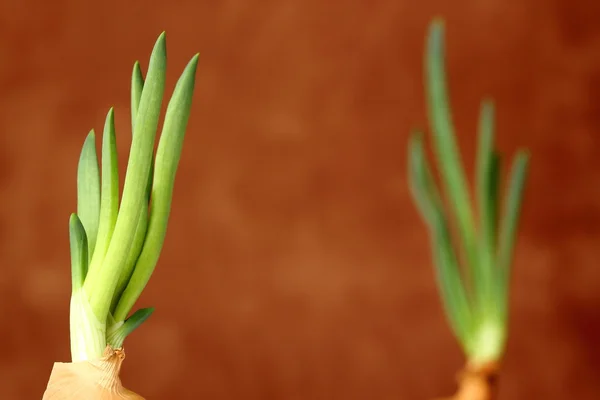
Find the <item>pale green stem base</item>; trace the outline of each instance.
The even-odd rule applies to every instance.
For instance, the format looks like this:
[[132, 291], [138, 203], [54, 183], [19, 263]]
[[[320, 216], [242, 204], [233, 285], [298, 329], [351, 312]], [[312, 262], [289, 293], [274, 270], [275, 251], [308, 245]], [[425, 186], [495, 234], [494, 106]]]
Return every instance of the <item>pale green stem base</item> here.
[[70, 307], [70, 318], [71, 352], [72, 362], [95, 360], [101, 358], [106, 347], [106, 324], [97, 320], [89, 304], [87, 293], [82, 288], [72, 293]]
[[503, 354], [506, 336], [505, 330], [500, 323], [491, 321], [485, 321], [481, 323], [480, 327], [475, 335], [473, 335], [473, 339], [470, 344], [468, 354], [470, 361], [476, 364], [484, 364], [490, 362], [497, 362]]
[[126, 336], [126, 334], [123, 334], [123, 328], [124, 322], [116, 322], [108, 328], [107, 333], [107, 340], [111, 345], [113, 347], [118, 348], [122, 347]]

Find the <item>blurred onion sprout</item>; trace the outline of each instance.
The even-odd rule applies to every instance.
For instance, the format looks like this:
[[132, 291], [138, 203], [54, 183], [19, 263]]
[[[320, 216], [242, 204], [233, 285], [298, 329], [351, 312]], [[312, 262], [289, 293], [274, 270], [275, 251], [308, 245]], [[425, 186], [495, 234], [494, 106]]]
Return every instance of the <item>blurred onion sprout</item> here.
[[434, 153], [445, 195], [454, 212], [457, 234], [453, 235], [450, 228], [451, 217], [444, 208], [443, 201], [426, 158], [423, 135], [419, 132], [413, 133], [409, 145], [409, 176], [411, 192], [430, 234], [438, 286], [449, 323], [471, 363], [479, 365], [490, 362], [497, 362], [503, 355], [507, 333], [507, 315], [510, 274], [515, 240], [529, 156], [522, 150], [517, 153], [513, 163], [502, 211], [499, 213], [501, 157], [494, 148], [494, 114], [492, 101], [484, 100], [481, 104], [475, 174], [475, 194], [479, 221], [476, 223], [454, 134], [446, 83], [443, 48], [443, 22], [437, 18], [430, 27], [425, 57], [428, 118], [431, 123]]
[[77, 212], [69, 218], [72, 273], [72, 289], [70, 315], [71, 354], [74, 362], [101, 358], [106, 347], [121, 348], [126, 337], [150, 316], [153, 309], [145, 308], [129, 314], [153, 273], [163, 245], [170, 211], [174, 182], [190, 112], [195, 82], [198, 54], [190, 60], [178, 81], [168, 105], [155, 157], [154, 147], [165, 86], [166, 64], [166, 39], [164, 31], [158, 38], [152, 52], [145, 82], [138, 61], [134, 65], [131, 85], [131, 113], [132, 139], [122, 196], [119, 205], [119, 173], [113, 108], [108, 111], [102, 139], [101, 163], [98, 162], [94, 130], [90, 132], [83, 145], [78, 165], [77, 180]]

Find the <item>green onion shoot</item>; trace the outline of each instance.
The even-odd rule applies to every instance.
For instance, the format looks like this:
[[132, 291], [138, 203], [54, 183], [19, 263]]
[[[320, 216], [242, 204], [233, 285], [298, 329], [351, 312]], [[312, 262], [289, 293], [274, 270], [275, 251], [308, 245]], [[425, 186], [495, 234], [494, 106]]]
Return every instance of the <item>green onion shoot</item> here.
[[101, 156], [99, 161], [96, 151], [96, 138], [93, 129], [87, 136], [80, 155], [77, 173], [77, 212], [71, 215], [69, 223], [72, 275], [72, 287], [70, 317], [71, 352], [73, 362], [100, 359], [107, 345], [113, 348], [121, 348], [126, 337], [152, 314], [153, 309], [147, 308], [131, 312], [156, 267], [164, 242], [171, 206], [175, 178], [191, 108], [198, 58], [197, 54], [190, 60], [179, 78], [169, 101], [155, 155], [154, 150], [165, 86], [167, 61], [165, 32], [157, 40], [151, 54], [145, 80], [138, 62], [134, 64], [131, 82], [131, 120], [132, 138], [122, 195], [120, 191], [114, 112], [112, 108], [107, 113], [102, 136]]
[[529, 158], [527, 151], [519, 150], [513, 160], [507, 187], [502, 191], [500, 179], [501, 157], [494, 147], [494, 106], [491, 100], [486, 99], [481, 102], [474, 182], [474, 197], [476, 209], [473, 208], [454, 132], [447, 90], [444, 60], [444, 29], [442, 20], [435, 19], [430, 26], [425, 53], [425, 81], [427, 110], [430, 123], [433, 152], [441, 183], [441, 190], [437, 187], [432, 170], [427, 159], [423, 134], [415, 131], [411, 136], [408, 148], [408, 169], [410, 190], [417, 207], [429, 230], [438, 287], [447, 319], [471, 366], [480, 366], [499, 362], [504, 352], [507, 334], [511, 266]]

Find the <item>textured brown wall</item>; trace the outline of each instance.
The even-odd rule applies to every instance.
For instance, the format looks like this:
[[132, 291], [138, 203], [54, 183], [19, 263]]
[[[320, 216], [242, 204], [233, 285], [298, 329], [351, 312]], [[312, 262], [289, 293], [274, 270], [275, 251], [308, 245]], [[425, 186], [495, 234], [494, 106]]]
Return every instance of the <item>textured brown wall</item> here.
[[598, 1], [534, 0], [525, 2], [492, 0], [424, 1], [170, 1], [39, 2], [0, 0], [0, 343], [0, 399], [40, 399], [54, 361], [68, 361], [69, 252], [67, 226], [69, 213], [75, 210], [75, 173], [80, 147], [90, 127], [100, 131], [108, 108], [115, 105], [122, 171], [129, 141], [129, 82], [132, 63], [139, 58], [144, 68], [156, 36], [166, 29], [169, 55], [168, 93], [191, 55], [201, 53], [193, 111], [178, 176], [170, 228], [160, 263], [139, 305], [156, 307], [155, 315], [128, 340], [123, 380], [149, 399], [424, 399], [452, 392], [462, 358], [441, 313], [431, 267], [427, 234], [407, 191], [405, 154], [409, 128], [425, 123], [422, 81], [422, 53], [427, 24], [437, 12], [447, 18], [448, 60], [455, 119], [467, 162], [472, 163], [479, 98], [490, 93], [497, 100], [499, 149], [512, 155], [517, 146], [528, 146], [533, 156], [515, 264], [511, 328], [500, 399], [594, 399], [600, 396], [600, 58], [600, 7]]

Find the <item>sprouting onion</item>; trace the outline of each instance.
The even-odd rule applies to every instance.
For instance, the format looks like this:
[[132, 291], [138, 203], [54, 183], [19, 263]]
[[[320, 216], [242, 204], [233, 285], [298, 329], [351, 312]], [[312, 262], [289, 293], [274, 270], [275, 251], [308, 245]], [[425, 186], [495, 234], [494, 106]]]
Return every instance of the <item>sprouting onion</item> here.
[[[515, 240], [529, 158], [527, 151], [519, 150], [513, 163], [503, 207], [500, 207], [500, 156], [494, 147], [494, 104], [486, 98], [481, 105], [475, 175], [475, 185], [477, 216], [473, 210], [459, 151], [454, 135], [446, 83], [443, 48], [443, 22], [437, 18], [430, 26], [425, 57], [426, 73], [426, 96], [434, 152], [444, 192], [438, 190], [425, 153], [423, 133], [419, 132], [412, 133], [408, 149], [410, 189], [416, 204], [429, 229], [438, 286], [447, 318], [470, 363], [476, 365], [499, 361], [503, 355], [507, 334], [509, 281]], [[453, 217], [444, 206], [444, 198], [448, 201]], [[457, 224], [456, 235], [451, 230], [451, 221]]]
[[138, 62], [134, 63], [131, 86], [131, 112], [132, 140], [122, 196], [119, 204], [119, 180], [114, 112], [111, 107], [106, 117], [102, 139], [101, 162], [97, 158], [94, 130], [89, 133], [84, 143], [79, 160], [77, 178], [77, 212], [71, 215], [69, 224], [72, 272], [72, 287], [70, 317], [71, 355], [73, 362], [100, 359], [108, 345], [115, 349], [121, 348], [126, 337], [152, 314], [153, 308], [141, 309], [129, 315], [154, 271], [164, 242], [170, 211], [175, 178], [191, 108], [198, 57], [197, 53], [188, 63], [178, 81], [168, 104], [155, 156], [154, 149], [165, 85], [167, 56], [166, 51], [166, 37], [164, 32], [158, 37], [151, 55], [145, 81]]

